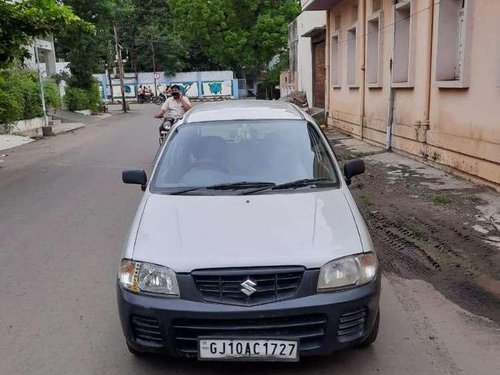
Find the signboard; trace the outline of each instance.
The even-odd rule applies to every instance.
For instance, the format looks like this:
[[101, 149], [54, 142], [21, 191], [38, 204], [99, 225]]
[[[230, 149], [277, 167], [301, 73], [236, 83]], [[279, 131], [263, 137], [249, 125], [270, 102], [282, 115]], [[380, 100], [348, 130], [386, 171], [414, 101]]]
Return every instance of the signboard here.
[[160, 73], [156, 73], [158, 72], [154, 73], [154, 77], [156, 80], [160, 79]]

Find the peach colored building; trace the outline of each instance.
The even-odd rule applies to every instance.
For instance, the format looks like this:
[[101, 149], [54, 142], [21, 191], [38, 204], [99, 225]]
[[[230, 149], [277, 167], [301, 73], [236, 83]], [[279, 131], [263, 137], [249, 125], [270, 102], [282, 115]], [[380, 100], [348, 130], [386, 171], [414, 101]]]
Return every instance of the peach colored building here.
[[304, 0], [302, 10], [327, 10], [326, 93], [326, 108], [329, 124], [364, 140], [443, 167], [472, 180], [500, 189], [500, 0]]

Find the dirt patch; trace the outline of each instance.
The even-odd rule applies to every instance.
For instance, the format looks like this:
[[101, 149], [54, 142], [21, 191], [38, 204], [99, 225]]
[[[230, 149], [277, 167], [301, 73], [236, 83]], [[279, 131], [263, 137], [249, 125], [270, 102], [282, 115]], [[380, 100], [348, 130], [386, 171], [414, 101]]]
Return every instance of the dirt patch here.
[[[500, 237], [499, 229], [492, 225], [487, 228], [488, 236], [474, 228], [482, 216], [477, 206], [482, 203], [481, 195], [487, 189], [433, 189], [429, 184], [433, 183], [432, 178], [424, 177], [414, 169], [390, 166], [368, 157], [365, 161], [367, 165], [367, 172], [363, 175], [354, 178], [351, 191], [368, 225], [384, 271], [410, 279], [421, 279], [429, 282], [448, 298], [460, 306], [476, 314], [484, 316], [500, 324], [500, 283], [499, 250], [495, 243], [487, 242], [488, 238]], [[332, 139], [336, 155], [341, 162], [361, 156]]]

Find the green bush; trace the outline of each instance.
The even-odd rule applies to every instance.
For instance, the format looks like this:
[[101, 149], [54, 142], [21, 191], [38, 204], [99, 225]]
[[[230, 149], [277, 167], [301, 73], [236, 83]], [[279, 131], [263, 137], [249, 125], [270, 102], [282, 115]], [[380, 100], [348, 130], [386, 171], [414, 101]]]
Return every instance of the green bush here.
[[69, 110], [74, 111], [88, 109], [89, 107], [89, 103], [88, 98], [87, 91], [82, 89], [68, 86], [66, 89], [65, 100]]
[[23, 110], [22, 104], [13, 96], [6, 92], [0, 91], [0, 133], [6, 133], [10, 131], [10, 124], [22, 118]]
[[52, 108], [56, 110], [61, 108], [61, 98], [59, 93], [59, 89], [58, 85], [54, 82], [50, 80], [47, 80], [44, 84], [44, 89], [46, 104], [48, 108]]
[[6, 81], [8, 84], [7, 92], [9, 92], [18, 100], [22, 103], [23, 109], [23, 114], [21, 119], [30, 119], [42, 116], [43, 114], [41, 103], [37, 73], [29, 71], [20, 71], [18, 72], [14, 72]]
[[[38, 73], [33, 71], [25, 70], [9, 70], [0, 72], [0, 91], [2, 94], [0, 101], [0, 124], [6, 125], [16, 121], [32, 119], [43, 115], [40, 93]], [[61, 108], [61, 100], [58, 87], [51, 79], [44, 82], [44, 90], [47, 107], [57, 109]]]
[[66, 89], [66, 93], [65, 100], [69, 110], [73, 111], [89, 109], [94, 112], [98, 111], [101, 104], [101, 100], [99, 90], [97, 84], [94, 84], [89, 90], [68, 86]]
[[89, 104], [89, 109], [91, 109], [93, 113], [94, 112], [98, 112], [100, 109], [102, 103], [98, 85], [95, 83], [88, 92]]

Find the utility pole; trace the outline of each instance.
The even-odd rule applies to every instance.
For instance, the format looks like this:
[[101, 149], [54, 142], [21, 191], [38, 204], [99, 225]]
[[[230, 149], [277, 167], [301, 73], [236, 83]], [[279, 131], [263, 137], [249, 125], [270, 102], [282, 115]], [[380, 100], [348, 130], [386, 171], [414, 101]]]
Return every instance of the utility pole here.
[[123, 63], [122, 58], [121, 47], [119, 46], [117, 30], [116, 25], [113, 25], [114, 29], [115, 47], [118, 65], [120, 82], [120, 85], [122, 97], [122, 108], [124, 113], [128, 112], [127, 111], [127, 107], [125, 99], [124, 83], [123, 78]]
[[49, 124], [47, 115], [45, 99], [44, 94], [44, 89], [41, 71], [40, 69], [40, 65], [38, 49], [38, 45], [36, 42], [34, 48], [35, 61], [37, 65], [38, 74], [40, 90], [40, 94], [42, 105], [44, 120], [45, 127], [48, 128]]
[[112, 82], [112, 77], [111, 75], [113, 70], [110, 65], [111, 64], [106, 64], [106, 74], [108, 78], [109, 90], [110, 99], [112, 104], [114, 104], [114, 96]]
[[155, 53], [154, 44], [152, 36], [151, 37], [150, 41], [152, 52], [152, 59], [154, 78], [154, 84], [155, 96], [157, 96], [157, 87], [156, 72]]

